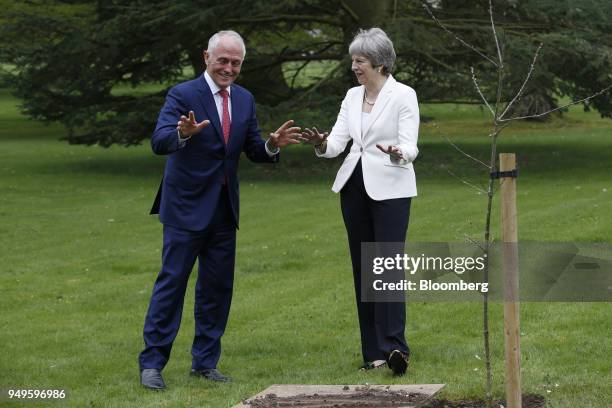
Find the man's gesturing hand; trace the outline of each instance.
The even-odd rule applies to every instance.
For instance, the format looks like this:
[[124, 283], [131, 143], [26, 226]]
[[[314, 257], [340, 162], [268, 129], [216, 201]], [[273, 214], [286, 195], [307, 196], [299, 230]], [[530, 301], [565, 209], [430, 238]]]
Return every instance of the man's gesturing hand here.
[[285, 147], [289, 144], [298, 144], [300, 143], [298, 139], [301, 134], [301, 127], [289, 127], [294, 123], [293, 119], [286, 122], [274, 132], [270, 134], [269, 147], [273, 149]]
[[177, 129], [180, 133], [181, 137], [189, 137], [199, 132], [204, 128], [210, 124], [210, 120], [205, 120], [199, 123], [196, 120], [193, 111], [189, 111], [189, 117], [182, 115], [181, 116], [178, 122]]

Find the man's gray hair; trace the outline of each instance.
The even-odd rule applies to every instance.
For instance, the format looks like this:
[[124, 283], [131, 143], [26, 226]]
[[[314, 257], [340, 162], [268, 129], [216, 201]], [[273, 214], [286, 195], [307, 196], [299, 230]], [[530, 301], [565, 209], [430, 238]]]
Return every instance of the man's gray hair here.
[[365, 56], [372, 64], [375, 68], [382, 67], [382, 73], [386, 75], [390, 74], [393, 70], [396, 58], [396, 54], [392, 42], [384, 31], [379, 28], [375, 27], [367, 30], [360, 30], [354, 38], [349, 47], [349, 54], [352, 56], [358, 54]]
[[219, 43], [222, 38], [232, 38], [239, 42], [242, 48], [243, 52], [243, 59], [246, 54], [246, 49], [243, 38], [236, 32], [232, 30], [223, 30], [225, 31], [220, 31], [216, 33], [210, 37], [207, 50], [209, 53], [215, 50]]

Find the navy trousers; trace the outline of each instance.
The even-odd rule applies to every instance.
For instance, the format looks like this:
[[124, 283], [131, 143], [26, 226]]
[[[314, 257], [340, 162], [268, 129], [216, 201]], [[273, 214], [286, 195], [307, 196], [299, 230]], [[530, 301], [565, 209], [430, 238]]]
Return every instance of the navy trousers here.
[[411, 198], [404, 198], [375, 201], [368, 196], [364, 186], [361, 160], [341, 191], [341, 208], [347, 232], [351, 257], [362, 347], [362, 355], [365, 362], [371, 362], [377, 360], [386, 360], [393, 350], [399, 350], [409, 355], [409, 349], [404, 335], [406, 319], [405, 301], [391, 302], [362, 302], [361, 242], [388, 242], [401, 243], [405, 242], [410, 211]]
[[198, 262], [198, 275], [195, 290], [194, 316], [195, 320], [195, 335], [192, 347], [192, 368], [197, 369], [216, 368], [221, 352], [221, 341], [228, 319], [232, 295], [236, 239], [236, 229], [226, 188], [224, 186], [215, 213], [209, 225], [203, 231], [189, 231], [167, 225], [163, 226], [163, 243], [162, 266], [154, 286], [153, 291], [144, 326], [144, 337], [145, 347], [139, 357], [140, 369], [153, 368], [161, 370], [167, 364], [174, 340], [178, 332], [181, 320], [185, 293], [189, 276], [197, 258]]

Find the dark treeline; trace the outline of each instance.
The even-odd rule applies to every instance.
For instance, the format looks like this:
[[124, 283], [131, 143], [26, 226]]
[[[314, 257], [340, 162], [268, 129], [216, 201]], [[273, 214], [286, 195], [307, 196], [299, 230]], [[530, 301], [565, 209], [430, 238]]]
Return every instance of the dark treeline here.
[[[34, 119], [64, 123], [69, 143], [133, 145], [149, 137], [168, 86], [194, 74], [199, 75], [203, 71], [202, 52], [211, 34], [222, 29], [234, 29], [243, 35], [247, 44], [247, 56], [239, 82], [256, 94], [262, 121], [280, 114], [329, 125], [347, 88], [353, 84], [347, 47], [358, 28], [383, 27], [393, 39], [398, 56], [395, 77], [415, 88], [421, 102], [481, 103], [471, 81], [470, 66], [476, 69], [484, 93], [493, 99], [496, 74], [486, 60], [460, 44], [433, 21], [419, 0], [344, 1], [316, 0], [151, 1], [40, 1], [0, 1], [0, 61], [3, 65], [3, 81], [23, 102], [23, 111]], [[560, 97], [580, 99], [612, 84], [612, 2], [605, 0], [494, 0], [496, 24], [503, 44], [505, 89], [519, 89], [540, 41], [545, 44], [531, 80], [515, 113], [536, 113], [556, 106]], [[430, 0], [425, 3], [448, 28], [486, 54], [496, 54], [488, 13], [488, 0]], [[610, 92], [584, 104], [609, 117], [612, 113]], [[129, 92], [116, 92], [117, 87], [152, 85]]]

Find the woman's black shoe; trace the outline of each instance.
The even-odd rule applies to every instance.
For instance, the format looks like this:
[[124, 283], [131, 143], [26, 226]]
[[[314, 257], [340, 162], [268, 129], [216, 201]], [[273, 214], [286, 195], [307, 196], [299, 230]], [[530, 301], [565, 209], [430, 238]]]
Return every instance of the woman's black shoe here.
[[409, 362], [409, 356], [405, 353], [404, 353], [399, 350], [393, 350], [389, 356], [388, 361], [389, 368], [393, 371], [394, 375], [401, 376], [405, 374], [407, 370]]

